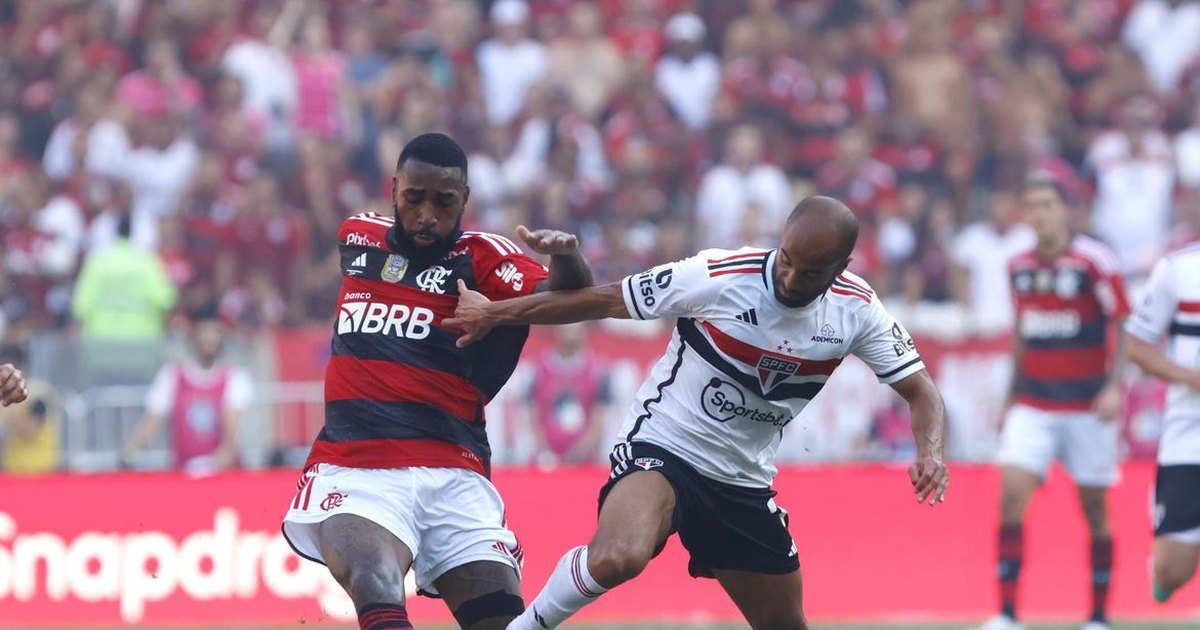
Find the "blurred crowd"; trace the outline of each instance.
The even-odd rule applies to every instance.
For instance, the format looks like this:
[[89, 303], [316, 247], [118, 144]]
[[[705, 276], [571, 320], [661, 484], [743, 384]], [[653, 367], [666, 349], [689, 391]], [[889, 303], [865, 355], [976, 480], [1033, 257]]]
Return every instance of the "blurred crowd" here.
[[[961, 305], [971, 330], [992, 331], [1008, 327], [1003, 254], [1029, 242], [1013, 209], [1012, 185], [1033, 169], [1053, 170], [1079, 195], [1079, 227], [1109, 241], [1134, 279], [1172, 242], [1194, 237], [1200, 218], [1200, 7], [1192, 0], [526, 0], [254, 0], [0, 0], [0, 221], [4, 262], [0, 285], [1, 338], [18, 339], [33, 329], [74, 325], [94, 335], [158, 335], [174, 314], [217, 302], [225, 320], [247, 328], [300, 325], [329, 319], [339, 277], [333, 236], [342, 217], [367, 208], [390, 213], [390, 178], [399, 149], [414, 134], [437, 128], [453, 134], [471, 153], [471, 227], [509, 233], [519, 223], [577, 231], [602, 281], [708, 246], [773, 245], [783, 215], [803, 193], [829, 193], [851, 204], [866, 228], [853, 266], [882, 292], [912, 302]], [[131, 266], [149, 267], [121, 283]]]
[[917, 334], [984, 335], [1006, 332], [1012, 324], [1005, 267], [1009, 255], [1033, 243], [1012, 196], [1016, 184], [1033, 170], [1054, 172], [1075, 200], [1077, 226], [1113, 246], [1134, 286], [1163, 252], [1200, 236], [1200, 1], [1176, 0], [0, 0], [0, 342], [19, 342], [46, 330], [67, 330], [94, 339], [158, 339], [196, 312], [215, 307], [223, 323], [244, 332], [327, 322], [332, 317], [340, 275], [334, 237], [342, 218], [367, 209], [389, 214], [391, 177], [399, 150], [414, 134], [443, 129], [469, 151], [472, 194], [464, 227], [510, 234], [521, 223], [577, 232], [601, 282], [706, 247], [773, 246], [785, 214], [801, 196], [820, 192], [841, 198], [859, 215], [864, 229], [851, 269], [867, 278]]

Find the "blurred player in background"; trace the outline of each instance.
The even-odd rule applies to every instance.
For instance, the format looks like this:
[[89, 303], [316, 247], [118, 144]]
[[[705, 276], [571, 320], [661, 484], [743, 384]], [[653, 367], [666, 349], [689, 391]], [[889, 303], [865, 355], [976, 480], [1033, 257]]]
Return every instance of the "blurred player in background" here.
[[644, 383], [613, 453], [611, 478], [601, 491], [598, 529], [589, 544], [568, 551], [533, 604], [508, 628], [518, 630], [556, 627], [596, 597], [639, 574], [675, 532], [692, 555], [688, 570], [693, 577], [716, 578], [754, 629], [806, 629], [801, 600], [802, 587], [796, 548], [787, 528], [787, 512], [774, 501], [775, 452], [784, 429], [818, 392], [846, 355], [858, 356], [909, 403], [919, 456], [908, 472], [919, 502], [941, 503], [950, 479], [943, 463], [945, 416], [941, 397], [905, 329], [889, 315], [865, 281], [845, 271], [857, 239], [859, 224], [843, 203], [827, 197], [809, 197], [797, 205], [785, 222], [778, 249], [702, 250], [699, 255], [592, 289], [492, 302], [475, 292], [465, 292], [452, 322], [466, 331], [459, 344], [468, 344], [495, 325], [556, 324], [603, 318], [679, 318], [669, 346]]
[[[1154, 528], [1154, 598], [1162, 603], [1194, 576], [1200, 551], [1200, 244], [1194, 244], [1159, 260], [1151, 275], [1143, 302], [1127, 323], [1129, 358], [1149, 374], [1170, 382], [1163, 428], [1157, 457], [1158, 465], [1155, 487]], [[1157, 345], [1164, 336], [1169, 340], [1165, 354]]]
[[190, 357], [165, 364], [156, 375], [146, 396], [144, 416], [127, 443], [123, 455], [126, 462], [131, 462], [169, 422], [172, 460], [175, 469], [204, 474], [237, 466], [237, 433], [252, 400], [253, 384], [251, 376], [243, 368], [220, 361], [225, 348], [226, 330], [214, 306], [198, 310], [194, 315], [189, 334]]
[[549, 467], [559, 464], [596, 463], [606, 428], [611, 397], [610, 371], [604, 361], [587, 347], [588, 329], [586, 324], [579, 323], [554, 328], [555, 345], [535, 358], [533, 363], [534, 375], [529, 389], [525, 411], [530, 436], [535, 440], [532, 462], [540, 466]]
[[325, 390], [325, 425], [312, 447], [298, 491], [282, 524], [284, 535], [299, 555], [325, 564], [354, 601], [361, 630], [409, 628], [403, 580], [411, 566], [421, 593], [441, 596], [463, 629], [502, 629], [524, 609], [519, 583], [520, 547], [505, 523], [504, 505], [490, 481], [490, 450], [485, 429], [484, 407], [510, 377], [528, 334], [528, 327], [498, 330], [468, 350], [455, 347], [456, 335], [443, 324], [454, 313], [460, 282], [498, 300], [550, 289], [577, 289], [591, 284], [591, 272], [578, 250], [578, 238], [561, 232], [517, 230], [532, 250], [551, 256], [549, 271], [504, 236], [460, 230], [469, 192], [466, 156], [456, 142], [441, 133], [418, 135], [400, 153], [393, 182], [394, 218], [365, 212], [345, 220], [338, 235], [343, 278]]
[[[1017, 583], [1024, 556], [1023, 520], [1029, 500], [1056, 459], [1060, 460], [1077, 484], [1080, 501], [1091, 535], [1091, 565], [1092, 611], [1086, 630], [1107, 629], [1107, 607], [1113, 552], [1107, 505], [1107, 489], [1118, 480], [1118, 417], [1121, 401], [1121, 359], [1120, 324], [1130, 312], [1116, 255], [1099, 241], [1071, 232], [1068, 195], [1057, 181], [1039, 173], [1023, 183], [1020, 198], [1027, 220], [1038, 236], [1035, 248], [1012, 258], [1010, 272], [1018, 326], [1014, 334], [1014, 368], [997, 457], [1001, 467], [1002, 490], [998, 556], [1001, 612], [981, 626], [986, 630], [1020, 629], [1016, 612]], [[1110, 352], [1109, 333], [1119, 336], [1115, 352]]]

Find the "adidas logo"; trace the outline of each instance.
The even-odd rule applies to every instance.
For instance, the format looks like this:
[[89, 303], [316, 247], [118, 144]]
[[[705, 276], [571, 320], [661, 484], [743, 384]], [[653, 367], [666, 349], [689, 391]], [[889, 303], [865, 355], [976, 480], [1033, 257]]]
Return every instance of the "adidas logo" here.
[[367, 253], [364, 252], [357, 257], [351, 264], [352, 267], [365, 267], [367, 264]]
[[758, 325], [758, 321], [756, 313], [756, 309], [752, 308], [736, 316], [737, 320], [757, 326]]

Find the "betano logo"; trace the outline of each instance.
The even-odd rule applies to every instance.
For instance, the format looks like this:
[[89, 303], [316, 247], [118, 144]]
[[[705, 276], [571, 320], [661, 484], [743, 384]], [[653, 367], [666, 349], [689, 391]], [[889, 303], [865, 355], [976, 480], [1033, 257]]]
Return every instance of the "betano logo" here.
[[130, 624], [143, 619], [150, 605], [180, 595], [200, 601], [237, 599], [250, 600], [260, 596], [260, 590], [279, 599], [316, 599], [326, 614], [343, 621], [355, 618], [350, 600], [324, 567], [297, 557], [277, 529], [273, 532], [241, 530], [238, 513], [231, 507], [215, 509], [211, 529], [199, 529], [182, 536], [154, 530], [120, 534], [112, 532], [85, 531], [69, 541], [55, 532], [18, 532], [17, 522], [9, 515], [0, 511], [0, 609], [8, 602], [30, 602], [41, 594], [53, 602], [75, 601], [92, 604], [111, 602], [118, 606], [121, 619]]
[[391, 305], [375, 302], [344, 302], [340, 308], [337, 326], [337, 335], [355, 333], [394, 335], [402, 338], [421, 339], [428, 337], [431, 325], [435, 318], [433, 311], [427, 308], [395, 304]]

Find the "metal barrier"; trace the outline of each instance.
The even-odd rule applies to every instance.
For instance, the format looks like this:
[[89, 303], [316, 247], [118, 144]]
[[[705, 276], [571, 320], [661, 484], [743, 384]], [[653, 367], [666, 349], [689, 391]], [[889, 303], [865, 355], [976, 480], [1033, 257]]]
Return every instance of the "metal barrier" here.
[[[63, 467], [74, 472], [92, 472], [112, 470], [128, 465], [135, 469], [165, 469], [171, 466], [169, 425], [131, 462], [122, 462], [122, 448], [144, 414], [144, 403], [148, 385], [91, 387], [81, 392], [59, 392], [63, 415]], [[274, 466], [297, 466], [302, 462], [313, 439], [323, 424], [323, 384], [319, 382], [280, 383], [276, 382], [257, 382], [255, 386], [253, 402], [241, 420], [238, 436], [240, 466], [244, 468], [259, 469]]]

